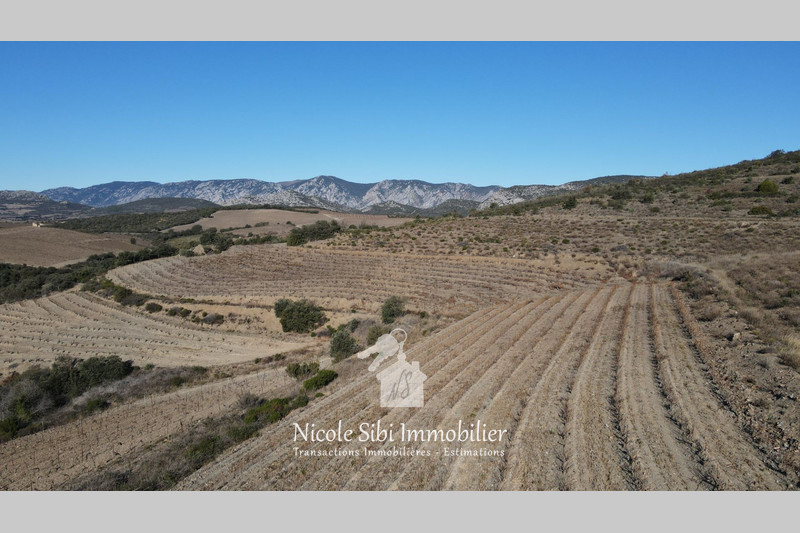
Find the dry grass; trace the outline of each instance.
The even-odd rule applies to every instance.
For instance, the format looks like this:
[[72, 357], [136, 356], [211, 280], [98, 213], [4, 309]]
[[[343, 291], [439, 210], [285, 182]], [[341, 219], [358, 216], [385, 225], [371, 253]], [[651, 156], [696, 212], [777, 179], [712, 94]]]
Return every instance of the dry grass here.
[[16, 225], [0, 228], [0, 262], [56, 267], [85, 260], [90, 255], [109, 252], [137, 251], [149, 245], [147, 241], [137, 238], [137, 244], [130, 244], [131, 236], [111, 234], [91, 234], [49, 227], [34, 227], [30, 225]]

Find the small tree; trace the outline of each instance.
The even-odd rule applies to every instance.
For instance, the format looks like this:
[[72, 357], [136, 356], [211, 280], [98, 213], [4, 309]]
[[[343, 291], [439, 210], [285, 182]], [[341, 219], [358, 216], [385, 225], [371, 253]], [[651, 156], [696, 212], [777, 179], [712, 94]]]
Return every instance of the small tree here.
[[388, 324], [392, 323], [397, 318], [405, 314], [404, 303], [400, 297], [392, 296], [386, 300], [381, 309], [381, 315], [383, 323]]
[[306, 333], [314, 328], [323, 324], [326, 319], [325, 315], [321, 307], [306, 299], [294, 301], [284, 308], [280, 316], [280, 322], [284, 332], [290, 332]]
[[574, 196], [570, 196], [563, 202], [562, 207], [565, 209], [573, 209], [578, 206], [577, 205], [577, 198]]
[[333, 334], [330, 343], [330, 353], [335, 363], [352, 355], [358, 351], [358, 346], [355, 339], [344, 329], [340, 329]]

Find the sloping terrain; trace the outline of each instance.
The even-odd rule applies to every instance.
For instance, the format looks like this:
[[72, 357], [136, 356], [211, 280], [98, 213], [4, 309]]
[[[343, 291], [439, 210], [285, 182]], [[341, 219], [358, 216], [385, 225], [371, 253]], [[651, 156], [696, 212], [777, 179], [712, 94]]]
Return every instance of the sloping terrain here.
[[91, 255], [109, 252], [137, 251], [147, 246], [147, 242], [137, 238], [137, 244], [132, 244], [129, 236], [113, 234], [92, 234], [50, 227], [35, 227], [31, 225], [16, 225], [0, 228], [0, 262], [22, 264], [33, 266], [60, 266], [84, 260]]
[[83, 419], [13, 440], [0, 446], [0, 490], [53, 490], [88, 472], [102, 467], [121, 457], [131, 460], [146, 448], [205, 418], [230, 410], [244, 390], [254, 394], [278, 395], [292, 386], [291, 380], [282, 369], [275, 368], [243, 376], [239, 376], [161, 395], [146, 398], [114, 408], [87, 419]]
[[0, 305], [0, 318], [3, 324], [3, 332], [0, 336], [0, 367], [4, 374], [12, 364], [18, 371], [34, 364], [47, 365], [59, 356], [86, 357], [116, 355], [142, 365], [150, 363], [162, 366], [195, 365], [213, 365], [248, 360], [295, 348], [302, 345], [260, 335], [222, 332], [215, 329], [201, 327], [181, 318], [151, 315], [133, 308], [125, 307], [85, 292], [63, 292], [48, 297], [8, 304]]
[[143, 293], [178, 298], [188, 297], [223, 302], [270, 304], [282, 297], [302, 297], [315, 299], [327, 308], [346, 309], [353, 307], [375, 310], [391, 295], [402, 295], [408, 298], [412, 308], [449, 315], [462, 314], [492, 302], [503, 301], [510, 295], [536, 294], [554, 289], [573, 287], [608, 279], [612, 274], [607, 267], [575, 259], [558, 264], [553, 260], [540, 262], [490, 258], [446, 258], [370, 252], [369, 253], [270, 245], [262, 246], [235, 247], [222, 254], [199, 257], [171, 257], [118, 268], [110, 272], [108, 277], [117, 283]]
[[[482, 309], [408, 350], [408, 359], [418, 361], [428, 378], [425, 384], [426, 406], [417, 410], [380, 408], [378, 383], [368, 371], [318, 402], [263, 430], [260, 436], [235, 447], [179, 484], [180, 489], [584, 489], [784, 489], [790, 486], [785, 476], [762, 454], [717, 397], [666, 286], [635, 283], [569, 292]], [[453, 428], [456, 421], [481, 421], [488, 427], [507, 429], [506, 439], [496, 443], [467, 443], [462, 449], [486, 448], [502, 455], [447, 455], [446, 450], [460, 445], [439, 442], [404, 444], [431, 454], [412, 457], [365, 454], [364, 443], [294, 442], [294, 424], [314, 423], [319, 428], [335, 427], [340, 418], [348, 429], [364, 422], [415, 428]], [[295, 447], [319, 452], [338, 448], [337, 456], [296, 456]], [[368, 443], [367, 448], [388, 450], [402, 446], [402, 442]], [[344, 454], [349, 450], [361, 453], [357, 456]]]

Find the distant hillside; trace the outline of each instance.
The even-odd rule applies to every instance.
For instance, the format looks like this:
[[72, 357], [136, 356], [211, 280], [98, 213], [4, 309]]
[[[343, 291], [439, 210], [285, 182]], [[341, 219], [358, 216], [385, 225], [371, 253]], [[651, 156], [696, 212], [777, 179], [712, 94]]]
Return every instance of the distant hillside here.
[[596, 186], [608, 184], [623, 183], [635, 179], [650, 179], [654, 177], [646, 176], [624, 175], [615, 175], [595, 178], [586, 180], [569, 182], [558, 186], [542, 185], [522, 185], [499, 189], [480, 204], [479, 208], [484, 209], [493, 205], [502, 206], [533, 200], [550, 195], [579, 190], [589, 186]]
[[105, 207], [96, 209], [91, 212], [92, 215], [137, 214], [144, 213], [166, 213], [187, 211], [197, 209], [213, 208], [220, 207], [216, 204], [207, 200], [188, 198], [148, 198], [114, 206]]
[[[715, 216], [722, 217], [731, 215], [800, 216], [800, 150], [788, 152], [776, 150], [765, 158], [741, 161], [735, 164], [656, 178], [647, 178], [635, 176], [611, 176], [577, 183], [582, 186], [569, 188], [570, 184], [549, 190], [547, 194], [507, 205], [499, 204], [491, 205], [481, 204], [480, 215], [518, 214], [523, 212], [555, 207], [570, 209], [578, 208], [577, 213], [585, 213], [592, 209], [622, 210], [646, 216], [669, 214], [673, 216]], [[575, 198], [572, 207], [565, 207], [569, 197]]]
[[78, 216], [83, 216], [92, 211], [91, 207], [69, 202], [57, 202], [41, 194], [29, 191], [19, 190], [21, 191], [0, 191], [0, 221], [25, 221], [58, 220]]
[[113, 182], [80, 189], [65, 187], [46, 190], [41, 193], [54, 200], [76, 202], [96, 207], [107, 207], [130, 203], [152, 198], [176, 198], [205, 200], [221, 206], [265, 204], [292, 207], [315, 207], [342, 212], [361, 212], [399, 215], [424, 214], [421, 210], [434, 210], [427, 214], [454, 211], [463, 212], [468, 208], [516, 203], [567, 190], [576, 190], [586, 186], [620, 182], [643, 176], [610, 176], [572, 182], [560, 186], [540, 185], [524, 185], [505, 188], [498, 186], [479, 187], [463, 183], [431, 183], [419, 180], [387, 180], [371, 183], [355, 183], [332, 176], [319, 176], [309, 179], [273, 183], [251, 179], [189, 181], [160, 184], [152, 182]]

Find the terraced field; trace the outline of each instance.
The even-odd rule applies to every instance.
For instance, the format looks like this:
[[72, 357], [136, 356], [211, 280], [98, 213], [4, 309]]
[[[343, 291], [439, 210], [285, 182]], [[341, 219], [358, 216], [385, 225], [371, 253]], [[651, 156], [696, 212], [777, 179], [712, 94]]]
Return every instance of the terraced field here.
[[103, 466], [120, 457], [125, 457], [132, 461], [138, 452], [158, 441], [167, 438], [196, 422], [230, 410], [243, 392], [264, 395], [281, 395], [297, 386], [280, 367], [248, 375], [231, 378], [140, 400], [114, 408], [89, 418], [79, 420], [11, 441], [0, 446], [0, 490], [55, 490], [80, 475]]
[[[245, 489], [646, 490], [783, 489], [795, 487], [797, 476], [728, 403], [715, 370], [710, 369], [708, 343], [679, 292], [667, 282], [625, 281], [600, 264], [575, 258], [516, 259], [445, 257], [268, 246], [235, 247], [222, 254], [195, 258], [173, 257], [126, 266], [108, 274], [118, 284], [159, 297], [204, 299], [203, 306], [269, 305], [281, 297], [308, 297], [349, 316], [351, 307], [373, 313], [389, 295], [406, 295], [411, 310], [426, 310], [446, 317], [432, 335], [416, 332], [406, 349], [409, 361], [418, 361], [425, 376], [425, 406], [419, 410], [380, 408], [379, 384], [364, 362], [353, 357], [333, 366], [341, 374], [318, 398], [221, 455], [178, 483], [178, 489]], [[86, 292], [70, 291], [44, 298], [0, 306], [0, 360], [6, 366], [46, 363], [58, 356], [114, 355], [159, 365], [215, 365], [252, 359], [311, 345], [322, 351], [324, 340], [262, 330], [235, 332], [196, 325], [187, 320], [125, 307]], [[299, 384], [278, 367], [114, 406], [102, 413], [0, 444], [0, 489], [55, 489], [68, 487], [77, 477], [129, 462], [208, 417], [231, 416], [244, 392], [264, 398], [293, 394]], [[341, 419], [344, 429], [378, 421], [383, 428], [452, 429], [462, 422], [506, 431], [499, 442], [295, 442], [295, 424], [334, 428]]]
[[[413, 410], [379, 408], [379, 390], [374, 375], [364, 370], [363, 375], [338, 386], [329, 395], [262, 431], [260, 436], [238, 445], [179, 484], [181, 489], [643, 489], [779, 489], [791, 486], [784, 473], [764, 456], [718, 395], [686, 322], [666, 284], [621, 283], [519, 299], [481, 309], [407, 350], [409, 361], [419, 361], [426, 376], [424, 408]], [[440, 442], [408, 443], [404, 445], [431, 455], [405, 456], [366, 455], [363, 443], [294, 442], [294, 423], [334, 428], [341, 418], [344, 428], [380, 421], [382, 427], [451, 428], [460, 420], [508, 430], [500, 443], [444, 444]], [[337, 448], [337, 456], [296, 456], [295, 448], [320, 452]], [[445, 454], [445, 447], [467, 450], [490, 449], [487, 455]], [[388, 451], [403, 444], [388, 442], [366, 445], [371, 449]]]
[[613, 273], [599, 264], [573, 260], [567, 265], [559, 265], [554, 259], [538, 261], [513, 259], [415, 256], [375, 252], [338, 251], [269, 245], [263, 246], [235, 247], [222, 254], [192, 258], [173, 257], [126, 266], [112, 271], [109, 276], [114, 282], [144, 293], [179, 298], [183, 297], [243, 304], [270, 304], [282, 297], [304, 297], [316, 300], [327, 308], [348, 309], [353, 306], [374, 311], [390, 296], [402, 295], [408, 298], [410, 307], [446, 314], [459, 314], [508, 299], [509, 295], [529, 297], [556, 289], [580, 287], [608, 279]]
[[33, 300], [0, 305], [0, 317], [3, 327], [0, 344], [0, 369], [5, 373], [13, 363], [18, 371], [34, 363], [47, 365], [58, 356], [86, 357], [114, 355], [133, 360], [137, 364], [153, 363], [160, 366], [211, 365], [249, 360], [300, 347], [301, 343], [253, 335], [204, 329], [184, 319], [148, 314], [134, 308], [124, 307], [86, 292], [71, 291]]

